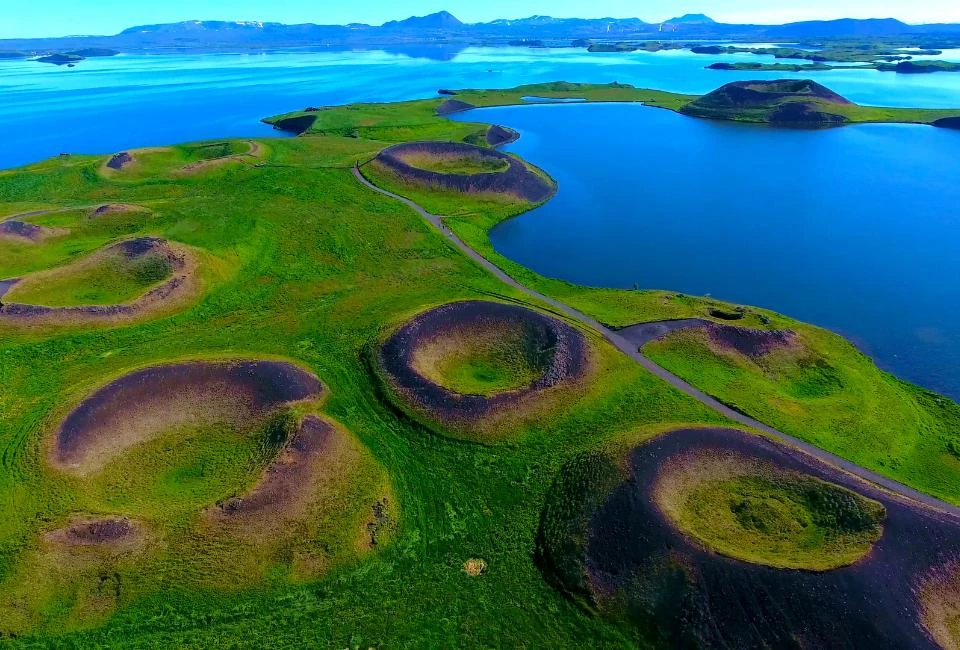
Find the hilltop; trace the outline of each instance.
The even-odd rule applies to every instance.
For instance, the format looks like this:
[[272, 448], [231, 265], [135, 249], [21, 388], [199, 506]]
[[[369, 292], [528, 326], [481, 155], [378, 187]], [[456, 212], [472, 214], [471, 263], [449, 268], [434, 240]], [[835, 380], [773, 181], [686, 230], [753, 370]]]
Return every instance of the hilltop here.
[[706, 118], [769, 123], [777, 125], [820, 126], [833, 126], [849, 122], [850, 118], [837, 108], [852, 106], [852, 102], [820, 84], [810, 80], [779, 80], [775, 81], [746, 81], [730, 83], [692, 102], [681, 109], [684, 114]]

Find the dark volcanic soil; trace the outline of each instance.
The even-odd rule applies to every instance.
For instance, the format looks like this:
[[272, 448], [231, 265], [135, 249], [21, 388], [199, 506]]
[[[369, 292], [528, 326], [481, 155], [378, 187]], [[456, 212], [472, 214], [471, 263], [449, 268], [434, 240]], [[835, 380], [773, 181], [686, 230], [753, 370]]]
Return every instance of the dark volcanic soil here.
[[[519, 306], [483, 301], [467, 301], [448, 304], [420, 314], [389, 338], [380, 350], [379, 363], [395, 388], [418, 409], [443, 422], [462, 423], [478, 422], [490, 415], [512, 408], [541, 391], [582, 377], [588, 366], [588, 348], [584, 336], [570, 325], [544, 314]], [[500, 323], [520, 323], [526, 328], [531, 339], [543, 349], [552, 349], [552, 355], [542, 375], [527, 388], [498, 394], [489, 397], [454, 393], [422, 376], [412, 366], [414, 355], [419, 345], [443, 336], [448, 332], [464, 325], [497, 327]]]
[[18, 279], [14, 278], [9, 279], [0, 280], [0, 300], [10, 289], [10, 288], [18, 282]]
[[[92, 394], [68, 415], [57, 431], [53, 459], [59, 466], [76, 466], [99, 454], [110, 454], [167, 427], [223, 418], [245, 425], [285, 404], [319, 396], [322, 388], [318, 378], [291, 364], [271, 361], [239, 361], [235, 362], [192, 362], [152, 367], [125, 375]], [[227, 406], [218, 408], [218, 400]]]
[[770, 331], [738, 327], [727, 325], [710, 324], [705, 328], [711, 341], [718, 346], [733, 349], [747, 356], [754, 357], [760, 357], [775, 350], [789, 347], [794, 343], [795, 335], [792, 331], [778, 330]]
[[124, 254], [128, 259], [134, 259], [145, 255], [152, 252], [166, 253], [170, 250], [165, 240], [153, 237], [141, 237], [123, 241], [110, 248], [118, 250]]
[[470, 110], [475, 108], [475, 106], [464, 101], [453, 99], [449, 99], [442, 102], [437, 108], [435, 113], [439, 116], [446, 116]]
[[810, 80], [774, 80], [770, 81], [741, 81], [729, 83], [712, 92], [697, 99], [682, 108], [681, 113], [711, 119], [732, 119], [739, 120], [750, 116], [752, 121], [765, 122], [779, 126], [806, 128], [820, 128], [843, 125], [849, 121], [845, 116], [824, 110], [830, 105], [851, 105], [850, 101], [818, 83]]
[[339, 432], [330, 424], [314, 416], [308, 416], [303, 421], [297, 431], [268, 467], [263, 478], [247, 495], [231, 499], [220, 506], [217, 513], [221, 519], [240, 521], [246, 517], [254, 517], [267, 513], [286, 509], [302, 497], [309, 498], [314, 466], [330, 453], [330, 448]]
[[650, 323], [642, 323], [617, 330], [618, 333], [633, 344], [639, 349], [648, 343], [661, 338], [672, 332], [686, 329], [701, 328], [713, 323], [709, 320], [697, 318], [688, 318], [654, 322]]
[[116, 170], [120, 170], [134, 161], [133, 156], [127, 152], [121, 152], [112, 156], [107, 163], [108, 168]]
[[486, 137], [489, 146], [494, 147], [500, 147], [513, 142], [519, 139], [519, 135], [516, 131], [496, 125], [492, 125], [488, 130]]
[[62, 543], [69, 546], [82, 546], [107, 545], [120, 542], [135, 536], [137, 527], [127, 518], [107, 518], [105, 519], [82, 521], [52, 532], [47, 535], [48, 539]]
[[[516, 158], [494, 150], [463, 143], [431, 142], [397, 144], [384, 150], [378, 155], [377, 160], [407, 181], [431, 187], [437, 187], [470, 194], [485, 193], [508, 194], [529, 202], [540, 203], [554, 194], [555, 187], [532, 171]], [[406, 162], [406, 156], [415, 155], [424, 155], [472, 157], [494, 159], [507, 163], [507, 170], [496, 173], [462, 174], [446, 174], [419, 168]]]
[[[909, 504], [776, 443], [746, 433], [720, 429], [678, 430], [637, 448], [629, 455], [629, 476], [596, 511], [590, 523], [585, 561], [594, 597], [604, 611], [623, 616], [670, 647], [729, 648], [936, 648], [923, 629], [914, 590], [919, 580], [931, 570], [960, 558], [960, 524], [948, 516]], [[770, 568], [723, 557], [705, 550], [679, 532], [654, 504], [651, 492], [660, 466], [667, 460], [695, 449], [736, 452], [839, 484], [883, 503], [887, 510], [884, 534], [867, 557], [854, 565], [821, 573]]]
[[40, 226], [25, 222], [11, 220], [0, 223], [0, 235], [4, 235], [32, 241], [36, 241], [41, 240], [45, 233], [45, 229]]
[[937, 120], [933, 123], [936, 127], [956, 129], [960, 129], [960, 116], [956, 117], [950, 117], [944, 118]]

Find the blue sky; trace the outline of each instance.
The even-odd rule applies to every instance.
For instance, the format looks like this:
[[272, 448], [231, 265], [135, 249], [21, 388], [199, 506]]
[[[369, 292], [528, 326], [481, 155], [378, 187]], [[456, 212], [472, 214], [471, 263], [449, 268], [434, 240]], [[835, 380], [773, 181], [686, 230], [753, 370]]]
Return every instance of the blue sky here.
[[252, 20], [338, 24], [349, 22], [381, 23], [388, 20], [447, 9], [468, 23], [498, 18], [517, 18], [537, 14], [585, 17], [637, 17], [653, 22], [685, 13], [706, 13], [723, 22], [781, 23], [796, 20], [847, 17], [895, 17], [910, 22], [960, 22], [960, 2], [953, 0], [715, 0], [594, 0], [424, 0], [401, 2], [395, 0], [364, 0], [360, 2], [342, 2], [337, 0], [148, 0], [50, 0], [27, 2], [20, 0], [6, 0], [0, 14], [0, 38], [55, 36], [71, 34], [112, 34], [132, 25], [198, 19]]

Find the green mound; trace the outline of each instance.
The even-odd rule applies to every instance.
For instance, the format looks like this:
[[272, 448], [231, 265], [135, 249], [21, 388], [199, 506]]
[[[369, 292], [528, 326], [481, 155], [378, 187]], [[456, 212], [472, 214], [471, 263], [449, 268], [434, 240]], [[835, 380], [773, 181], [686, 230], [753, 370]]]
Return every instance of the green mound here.
[[548, 358], [523, 327], [504, 325], [496, 328], [462, 328], [456, 332], [425, 344], [416, 351], [412, 360], [413, 367], [423, 376], [446, 389], [459, 394], [488, 396], [527, 387], [543, 374]]
[[775, 81], [746, 81], [729, 83], [714, 91], [695, 100], [682, 108], [681, 112], [688, 115], [705, 118], [762, 123], [777, 125], [817, 127], [842, 125], [850, 121], [843, 108], [852, 106], [851, 102], [818, 83], [808, 80], [779, 80]]
[[855, 563], [866, 555], [881, 535], [884, 507], [849, 490], [814, 478], [780, 470], [771, 465], [733, 456], [721, 456], [699, 451], [681, 461], [670, 461], [661, 471], [654, 489], [654, 498], [660, 508], [680, 531], [717, 553], [748, 562], [781, 568], [824, 571]]
[[[133, 240], [103, 250], [75, 263], [25, 278], [11, 289], [5, 297], [10, 302], [57, 307], [122, 304], [136, 298], [170, 277], [175, 270], [176, 260], [167, 244], [158, 240]], [[138, 241], [148, 241], [144, 249], [131, 252], [129, 244]]]

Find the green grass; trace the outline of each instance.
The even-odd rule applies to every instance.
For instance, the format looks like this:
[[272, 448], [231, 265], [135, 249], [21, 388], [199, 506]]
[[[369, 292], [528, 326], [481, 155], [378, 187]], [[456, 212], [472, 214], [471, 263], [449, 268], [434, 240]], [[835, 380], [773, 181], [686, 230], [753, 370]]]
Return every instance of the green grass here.
[[[197, 147], [179, 146], [146, 155], [122, 172], [103, 171], [104, 157], [72, 156], [0, 173], [0, 201], [12, 208], [50, 206], [73, 210], [59, 222], [71, 234], [26, 248], [0, 241], [0, 275], [8, 277], [66, 265], [118, 239], [146, 233], [190, 246], [230, 271], [213, 276], [203, 297], [179, 314], [120, 327], [68, 331], [4, 328], [0, 341], [0, 478], [0, 629], [18, 634], [0, 645], [110, 647], [298, 647], [635, 646], [618, 625], [591, 615], [547, 583], [533, 559], [543, 505], [561, 466], [630, 432], [725, 421], [705, 407], [673, 390], [589, 332], [601, 369], [571, 407], [512, 422], [510, 444], [485, 446], [450, 440], [390, 406], [366, 359], [370, 345], [417, 313], [448, 301], [493, 297], [524, 302], [526, 298], [469, 261], [409, 209], [356, 183], [351, 167], [394, 142], [431, 139], [460, 141], [486, 131], [486, 125], [449, 122], [433, 115], [439, 99], [393, 105], [363, 105], [320, 111], [309, 137], [265, 141], [260, 166], [237, 164], [211, 167], [191, 176], [178, 172], [196, 156]], [[160, 441], [131, 450], [94, 488], [47, 466], [46, 447], [59, 420], [94, 388], [132, 368], [187, 358], [239, 356], [287, 358], [313, 371], [330, 391], [321, 411], [355, 436], [366, 460], [345, 474], [307, 524], [256, 545], [200, 526], [198, 505], [247, 482], [264, 457], [255, 444], [239, 443], [231, 431], [211, 429], [209, 437], [182, 432]], [[663, 292], [589, 289], [545, 279], [494, 254], [485, 233], [495, 224], [532, 206], [505, 200], [399, 189], [442, 215], [464, 239], [523, 281], [613, 324], [701, 314], [720, 303]], [[65, 558], [44, 545], [42, 535], [78, 512], [95, 509], [149, 519], [153, 540], [142, 556]], [[519, 102], [523, 96], [574, 96], [605, 101], [642, 101], [676, 110], [692, 98], [624, 87], [551, 84], [506, 91], [469, 91], [460, 97], [479, 106]], [[804, 435], [871, 463], [898, 451], [876, 431], [873, 446], [805, 430]], [[389, 494], [396, 528], [376, 550], [360, 544], [374, 505]], [[86, 209], [109, 201], [145, 205], [152, 211], [89, 219]], [[953, 408], [902, 384], [915, 398], [918, 417]], [[489, 569], [477, 578], [462, 571], [465, 559], [483, 557]], [[873, 402], [875, 418], [895, 423], [902, 413]], [[933, 419], [925, 439], [940, 442], [948, 429]], [[769, 313], [751, 310], [744, 322], [756, 325]], [[915, 450], [917, 458], [939, 458], [933, 447]], [[779, 425], [790, 416], [774, 407], [760, 415], [777, 415]], [[852, 347], [836, 340], [833, 349], [851, 354]], [[924, 478], [910, 473], [908, 482], [920, 486]], [[858, 388], [875, 388], [866, 374]], [[223, 477], [206, 481], [212, 467]]]
[[504, 327], [483, 331], [478, 328], [470, 328], [465, 335], [455, 336], [426, 343], [414, 354], [413, 365], [424, 377], [454, 392], [467, 395], [474, 394], [486, 396], [527, 387], [543, 373], [546, 360], [542, 350], [531, 349], [532, 344], [523, 328], [508, 328]]
[[885, 511], [881, 504], [866, 499], [848, 490], [813, 478], [790, 474], [771, 469], [717, 478], [711, 477], [711, 463], [707, 460], [694, 470], [695, 478], [676, 482], [666, 475], [658, 489], [661, 505], [678, 529], [718, 553], [748, 562], [781, 568], [825, 571], [854, 563], [866, 555], [881, 535]]
[[899, 481], [952, 502], [960, 504], [960, 457], [955, 450], [960, 449], [960, 405], [901, 381], [877, 368], [872, 361], [838, 335], [774, 315], [773, 326], [797, 330], [802, 345], [795, 349], [778, 351], [756, 360], [733, 351], [716, 349], [700, 331], [681, 331], [646, 346], [643, 351], [654, 361], [729, 405], [768, 424]]
[[[679, 331], [664, 342], [648, 345], [643, 351], [658, 363], [700, 389], [756, 419], [903, 483], [960, 505], [960, 405], [901, 381], [877, 368], [871, 360], [838, 335], [763, 309], [750, 308], [736, 325], [764, 329], [791, 329], [798, 332], [813, 354], [791, 360], [788, 354], [768, 358], [769, 368], [760, 368], [753, 360], [717, 354], [702, 344], [694, 345], [690, 337], [703, 338], [695, 333]], [[434, 213], [447, 216], [445, 223], [462, 239], [517, 280], [578, 309], [608, 325], [618, 327], [654, 320], [697, 317], [712, 320], [711, 310], [733, 311], [734, 306], [711, 299], [652, 289], [630, 291], [584, 287], [544, 277], [498, 254], [491, 245], [487, 233], [496, 225], [533, 207], [485, 197], [465, 197], [456, 193], [416, 188], [370, 165], [363, 170], [376, 183], [414, 200]]]
[[[130, 235], [150, 234], [152, 221], [150, 212], [130, 212], [109, 214], [95, 219], [89, 216], [92, 206], [73, 209], [67, 208], [63, 212], [30, 218], [26, 220], [38, 225], [69, 230], [69, 233], [36, 243], [17, 242], [0, 239], [0, 278], [17, 277], [34, 272], [64, 266], [83, 258], [111, 242], [125, 238]], [[0, 174], [0, 187], [3, 183], [4, 177]]]
[[443, 174], [460, 174], [469, 175], [487, 173], [496, 173], [506, 171], [509, 166], [505, 160], [489, 157], [471, 157], [467, 156], [459, 157], [408, 154], [404, 156], [404, 161], [411, 166]]
[[[578, 406], [513, 424], [516, 443], [488, 447], [445, 439], [403, 416], [387, 403], [363, 356], [369, 345], [416, 313], [447, 301], [495, 297], [524, 300], [457, 252], [412, 211], [357, 184], [350, 167], [386, 146], [383, 141], [322, 135], [266, 142], [264, 166], [229, 165], [189, 177], [175, 174], [188, 158], [181, 148], [145, 157], [131, 172], [101, 172], [105, 158], [74, 156], [0, 174], [0, 200], [11, 205], [94, 206], [108, 201], [149, 206], [152, 212], [110, 215], [104, 223], [75, 210], [70, 234], [10, 257], [0, 252], [0, 262], [11, 276], [61, 266], [121, 238], [145, 233], [189, 245], [232, 270], [215, 278], [199, 301], [178, 314], [129, 326], [68, 331], [4, 329], [0, 348], [0, 539], [0, 622], [20, 637], [10, 645], [74, 644], [87, 647], [332, 646], [583, 645], [629, 646], [620, 629], [584, 613], [544, 581], [531, 556], [543, 498], [558, 468], [569, 458], [629, 428], [672, 422], [722, 422], [721, 417], [674, 391], [595, 337], [605, 372], [578, 399]], [[330, 391], [321, 411], [356, 436], [371, 458], [343, 482], [308, 530], [293, 530], [276, 543], [253, 545], [198, 527], [198, 506], [248, 482], [264, 456], [229, 431], [183, 432], [131, 450], [92, 485], [60, 474], [46, 465], [46, 445], [59, 419], [94, 388], [131, 368], [192, 357], [234, 356], [290, 358], [315, 372]], [[40, 536], [76, 513], [92, 509], [147, 519], [158, 541], [141, 556], [66, 562], [44, 546]], [[377, 550], [356, 547], [374, 503], [389, 492], [397, 527]], [[111, 601], [98, 588], [100, 574], [120, 576], [121, 597]], [[466, 575], [462, 564], [470, 557], [484, 557], [489, 569], [477, 579]]]
[[136, 298], [167, 279], [172, 274], [172, 266], [163, 254], [152, 253], [130, 260], [125, 258], [121, 252], [114, 252], [98, 259], [82, 261], [74, 265], [62, 267], [37, 278], [28, 278], [13, 287], [6, 296], [6, 301], [50, 306], [109, 305], [125, 303]]

